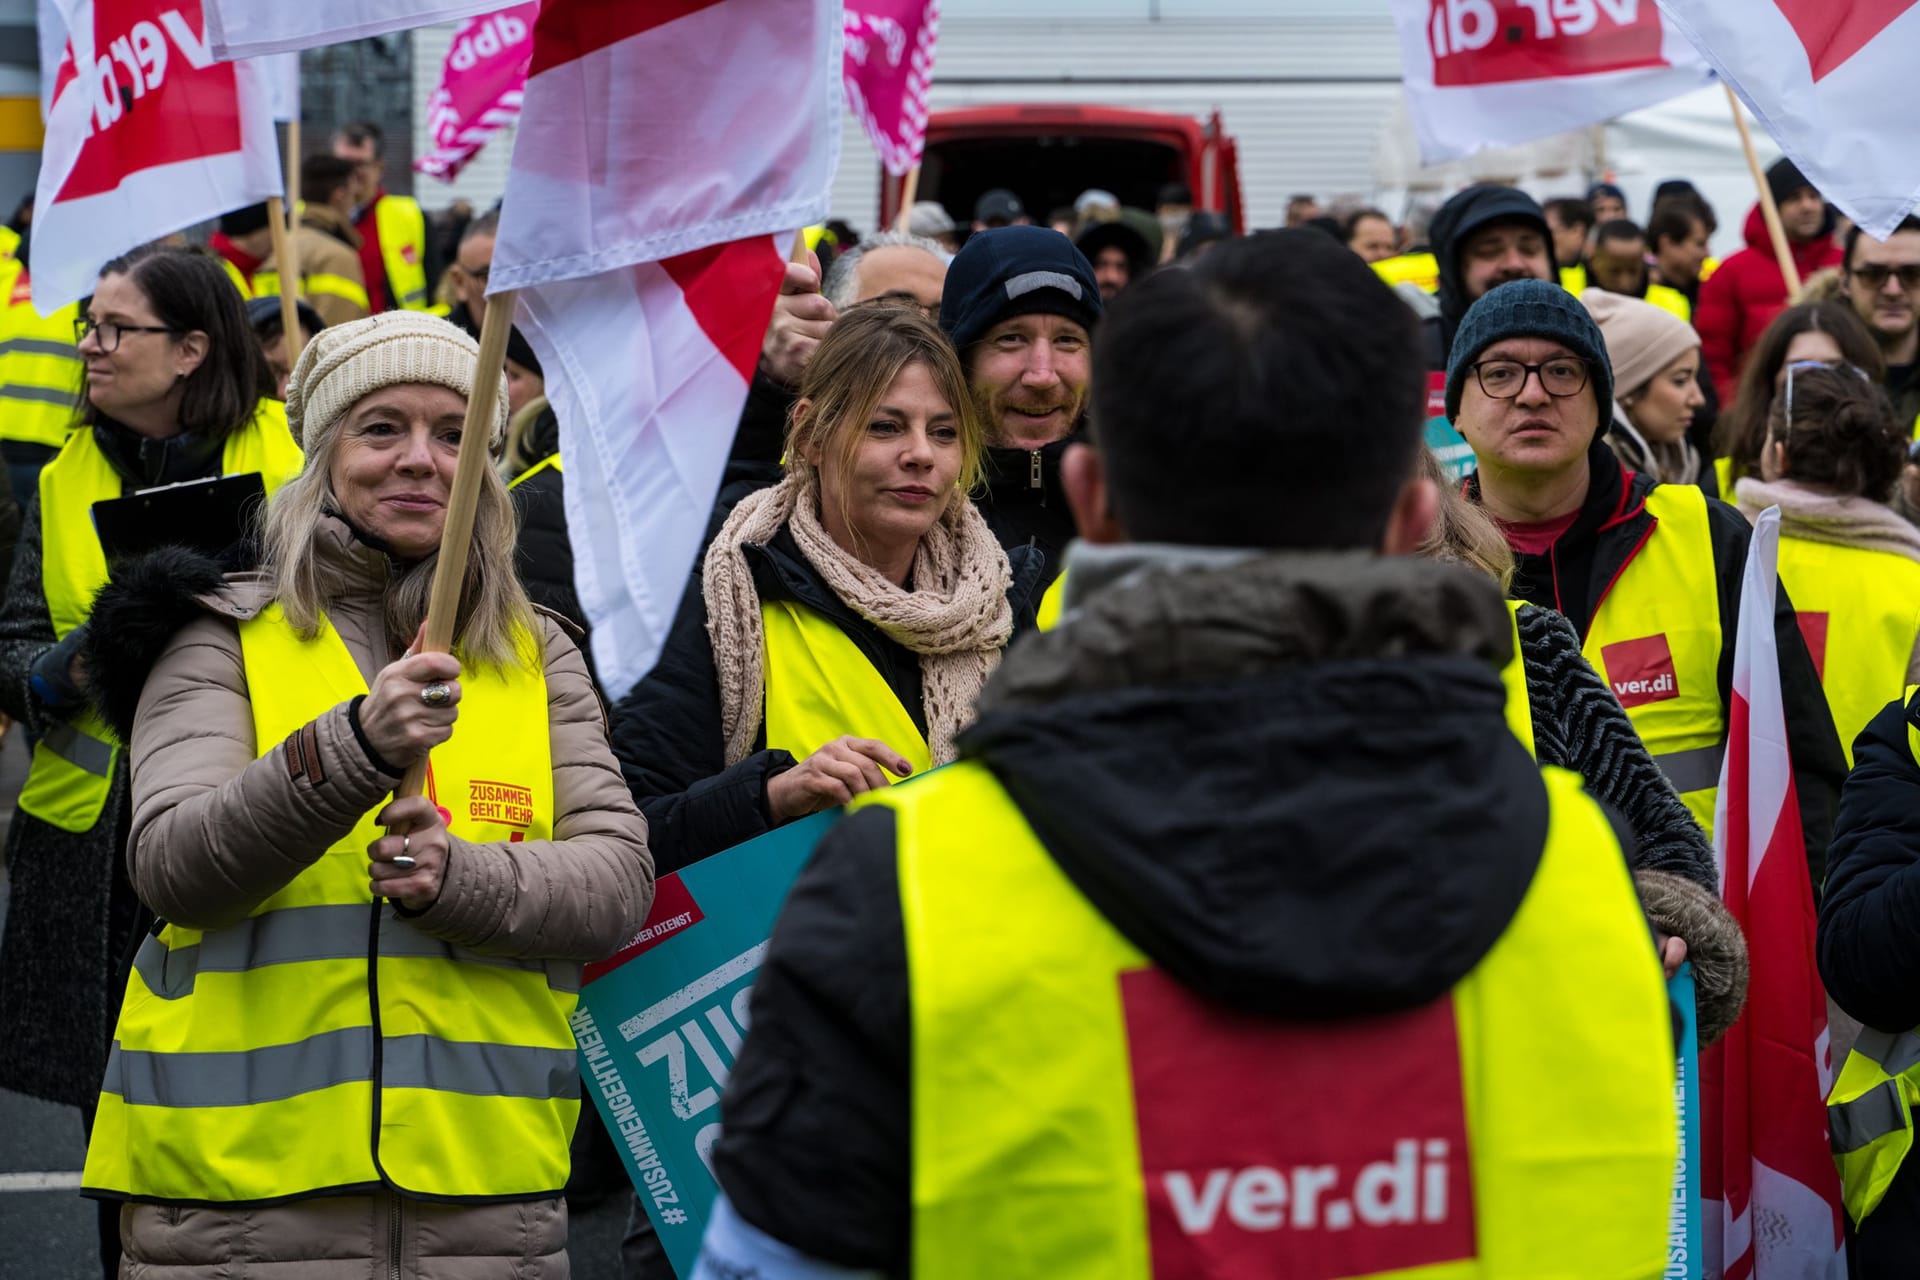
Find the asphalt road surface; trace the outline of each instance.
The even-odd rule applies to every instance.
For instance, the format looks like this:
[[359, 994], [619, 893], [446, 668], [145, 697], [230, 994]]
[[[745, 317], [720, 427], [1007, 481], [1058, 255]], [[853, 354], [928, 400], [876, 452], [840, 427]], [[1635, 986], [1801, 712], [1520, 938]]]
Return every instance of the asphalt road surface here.
[[[95, 1205], [77, 1193], [85, 1151], [78, 1111], [0, 1089], [0, 1280], [100, 1280], [103, 1274], [98, 1258]], [[616, 1194], [574, 1217], [569, 1247], [575, 1280], [619, 1280], [618, 1244], [624, 1231], [628, 1196]], [[0, 744], [0, 832], [9, 818], [25, 773], [27, 757], [23, 736], [15, 729]], [[4, 921], [9, 899], [4, 868], [0, 868], [0, 922]]]

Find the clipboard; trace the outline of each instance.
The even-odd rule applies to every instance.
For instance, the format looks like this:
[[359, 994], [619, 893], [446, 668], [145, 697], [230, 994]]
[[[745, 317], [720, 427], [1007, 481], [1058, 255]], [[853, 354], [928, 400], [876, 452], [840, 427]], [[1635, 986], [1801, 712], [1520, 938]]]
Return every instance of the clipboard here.
[[95, 502], [91, 509], [96, 531], [109, 564], [168, 546], [178, 546], [216, 557], [253, 536], [257, 511], [265, 499], [264, 483], [258, 472], [214, 477], [141, 491], [131, 495]]

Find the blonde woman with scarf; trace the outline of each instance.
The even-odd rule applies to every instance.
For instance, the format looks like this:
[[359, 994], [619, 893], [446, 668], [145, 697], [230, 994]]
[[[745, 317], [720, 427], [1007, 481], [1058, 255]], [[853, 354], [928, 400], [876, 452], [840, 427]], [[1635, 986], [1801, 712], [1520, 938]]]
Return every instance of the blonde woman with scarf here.
[[789, 822], [953, 760], [955, 736], [971, 721], [975, 698], [1017, 627], [1029, 624], [1040, 560], [1022, 547], [1005, 553], [968, 496], [979, 482], [984, 436], [958, 357], [939, 329], [912, 309], [870, 304], [840, 318], [809, 363], [790, 422], [783, 479], [735, 505], [696, 570], [655, 670], [624, 698], [614, 714], [614, 749], [650, 828], [650, 846], [663, 874]]
[[1740, 478], [1735, 487], [1736, 504], [1751, 520], [1772, 505], [1782, 508], [1778, 572], [1800, 618], [1850, 765], [1855, 739], [1878, 712], [1920, 678], [1920, 531], [1887, 505], [1906, 459], [1906, 438], [1888, 401], [1859, 368], [1818, 361], [1788, 362], [1782, 392], [1774, 399], [1760, 456], [1761, 478]]

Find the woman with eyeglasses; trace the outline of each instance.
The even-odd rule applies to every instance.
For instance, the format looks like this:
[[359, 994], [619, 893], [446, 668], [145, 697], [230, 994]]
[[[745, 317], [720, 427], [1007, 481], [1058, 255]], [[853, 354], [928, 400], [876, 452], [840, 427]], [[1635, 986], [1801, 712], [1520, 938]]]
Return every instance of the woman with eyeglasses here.
[[[229, 474], [258, 473], [270, 493], [303, 467], [243, 303], [216, 259], [192, 251], [160, 249], [116, 259], [105, 267], [76, 327], [85, 373], [78, 428], [39, 476], [37, 496], [28, 508], [0, 619], [0, 709], [22, 723], [34, 742], [31, 769], [9, 829], [6, 849], [11, 895], [0, 961], [0, 1086], [80, 1108], [89, 1131], [118, 1007], [123, 961], [143, 919], [121, 858], [128, 822], [127, 773], [122, 745], [89, 708], [89, 674], [80, 660], [94, 595], [109, 580], [108, 562], [94, 525], [93, 504], [148, 489]], [[107, 1275], [113, 1274], [119, 1255], [116, 1207], [102, 1212], [100, 1244]]]
[[1614, 373], [1615, 392], [1605, 441], [1632, 470], [1664, 484], [1695, 484], [1700, 480], [1703, 465], [1698, 451], [1687, 437], [1695, 415], [1707, 403], [1700, 381], [1702, 367], [1700, 337], [1688, 323], [1664, 309], [1641, 300], [1593, 288], [1582, 293], [1581, 300], [1600, 327]]
[[1730, 503], [1735, 501], [1735, 484], [1742, 478], [1760, 476], [1760, 456], [1775, 398], [1783, 391], [1788, 363], [1811, 361], [1855, 367], [1876, 387], [1884, 381], [1887, 365], [1878, 343], [1851, 307], [1837, 302], [1795, 304], [1780, 313], [1768, 326], [1745, 363], [1734, 399], [1715, 424], [1712, 443], [1719, 496]]
[[1778, 504], [1782, 516], [1778, 571], [1798, 609], [1849, 764], [1855, 738], [1887, 703], [1920, 679], [1920, 531], [1886, 506], [1906, 461], [1907, 441], [1888, 400], [1856, 367], [1801, 360], [1785, 365], [1782, 391], [1769, 416], [1759, 459], [1761, 475], [1736, 482], [1737, 505], [1750, 519]]

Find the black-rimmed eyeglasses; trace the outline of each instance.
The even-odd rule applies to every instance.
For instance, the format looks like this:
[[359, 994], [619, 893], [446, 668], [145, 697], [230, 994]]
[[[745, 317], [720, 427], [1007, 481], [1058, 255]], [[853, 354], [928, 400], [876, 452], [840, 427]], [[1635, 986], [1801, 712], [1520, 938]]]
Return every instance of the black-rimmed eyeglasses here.
[[1547, 394], [1556, 398], [1570, 397], [1582, 391], [1589, 381], [1589, 369], [1586, 361], [1576, 357], [1559, 357], [1536, 364], [1504, 359], [1484, 360], [1471, 365], [1482, 392], [1493, 399], [1512, 399], [1520, 395], [1530, 376], [1538, 375]]
[[75, 319], [76, 345], [84, 340], [91, 332], [95, 337], [102, 352], [111, 353], [118, 349], [123, 334], [131, 332], [172, 334], [178, 331], [170, 327], [162, 326], [124, 324], [110, 321], [95, 322], [84, 316]]

